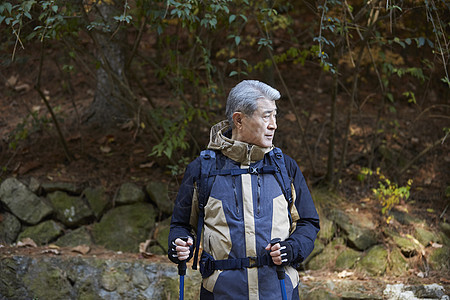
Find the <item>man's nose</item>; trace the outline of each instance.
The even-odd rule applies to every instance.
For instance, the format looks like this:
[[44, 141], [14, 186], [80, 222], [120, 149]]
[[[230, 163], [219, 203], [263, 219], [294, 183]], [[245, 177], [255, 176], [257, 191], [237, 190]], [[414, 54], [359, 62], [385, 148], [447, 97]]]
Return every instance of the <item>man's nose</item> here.
[[272, 130], [276, 130], [277, 128], [276, 118], [275, 117], [271, 117], [270, 120], [268, 127], [268, 128]]

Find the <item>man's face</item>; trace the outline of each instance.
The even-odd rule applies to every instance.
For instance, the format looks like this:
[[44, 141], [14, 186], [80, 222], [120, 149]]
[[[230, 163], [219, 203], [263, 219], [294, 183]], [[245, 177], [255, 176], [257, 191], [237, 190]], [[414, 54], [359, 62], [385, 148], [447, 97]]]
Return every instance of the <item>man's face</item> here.
[[251, 144], [266, 148], [272, 146], [275, 130], [277, 129], [276, 118], [277, 109], [275, 101], [264, 99], [258, 100], [258, 107], [251, 117], [243, 114], [242, 115], [242, 127], [239, 131], [238, 140]]

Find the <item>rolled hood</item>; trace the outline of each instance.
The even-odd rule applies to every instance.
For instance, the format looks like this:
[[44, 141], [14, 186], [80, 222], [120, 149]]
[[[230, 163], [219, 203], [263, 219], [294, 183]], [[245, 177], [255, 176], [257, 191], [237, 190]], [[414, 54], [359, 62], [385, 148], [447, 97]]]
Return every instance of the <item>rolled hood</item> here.
[[274, 146], [266, 148], [260, 147], [256, 145], [249, 144], [245, 142], [233, 140], [231, 137], [232, 135], [232, 130], [230, 125], [228, 121], [224, 120], [211, 127], [210, 134], [210, 140], [207, 148], [214, 150], [220, 150], [223, 154], [231, 159], [240, 163], [244, 165], [251, 165], [249, 164], [263, 159], [264, 155], [272, 150]]

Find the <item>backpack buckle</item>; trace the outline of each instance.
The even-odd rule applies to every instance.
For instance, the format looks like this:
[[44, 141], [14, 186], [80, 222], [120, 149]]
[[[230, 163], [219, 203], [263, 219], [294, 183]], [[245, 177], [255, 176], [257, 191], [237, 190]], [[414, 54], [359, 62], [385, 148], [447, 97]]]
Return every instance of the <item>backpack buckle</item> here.
[[258, 173], [258, 168], [256, 167], [250, 167], [249, 169], [249, 173], [255, 175], [259, 174]]
[[251, 268], [259, 266], [258, 265], [258, 260], [256, 256], [252, 256], [254, 257], [248, 257], [249, 263], [249, 267], [247, 268]]

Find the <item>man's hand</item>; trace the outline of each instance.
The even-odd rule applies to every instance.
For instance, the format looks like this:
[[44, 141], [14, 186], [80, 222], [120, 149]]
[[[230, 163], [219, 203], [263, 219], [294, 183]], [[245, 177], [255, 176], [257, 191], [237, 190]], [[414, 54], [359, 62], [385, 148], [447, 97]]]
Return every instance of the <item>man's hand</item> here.
[[184, 239], [178, 238], [175, 241], [176, 246], [176, 250], [177, 256], [180, 261], [188, 259], [190, 255], [190, 246], [194, 245], [193, 244], [193, 242], [192, 238], [188, 237], [187, 241], [182, 240]]
[[181, 237], [183, 238], [178, 238], [171, 242], [171, 247], [169, 250], [169, 259], [175, 263], [180, 263], [181, 261], [188, 260], [192, 255], [190, 248], [193, 244], [193, 239], [190, 237]]
[[270, 255], [272, 258], [273, 263], [276, 265], [280, 265], [284, 266], [289, 264], [293, 259], [293, 254], [292, 247], [288, 242], [284, 241], [281, 241], [274, 244], [273, 245], [269, 243], [266, 247], [265, 249], [270, 251]]

